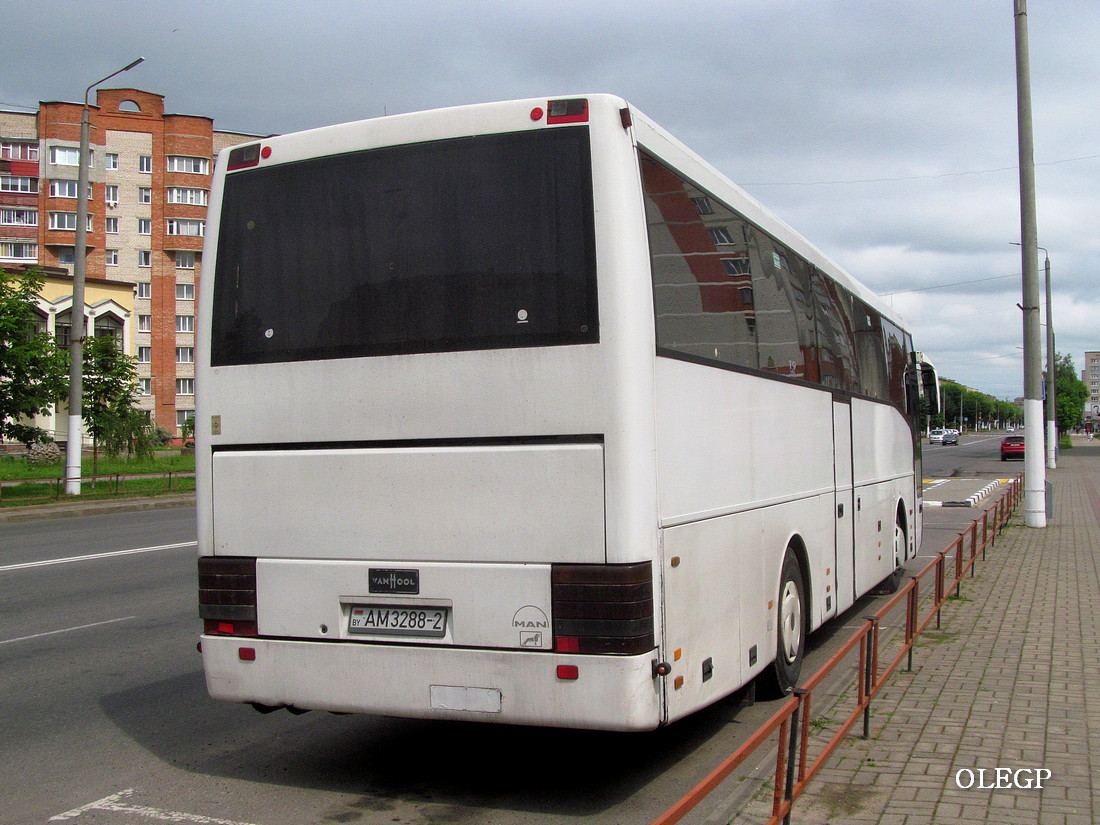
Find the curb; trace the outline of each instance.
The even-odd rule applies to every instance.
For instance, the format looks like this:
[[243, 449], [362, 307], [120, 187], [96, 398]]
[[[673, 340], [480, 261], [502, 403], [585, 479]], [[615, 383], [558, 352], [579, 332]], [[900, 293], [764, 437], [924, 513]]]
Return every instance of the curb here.
[[1004, 482], [1001, 480], [996, 480], [969, 497], [964, 501], [945, 501], [940, 504], [944, 507], [970, 507], [974, 506]]
[[164, 508], [195, 506], [195, 493], [171, 494], [131, 498], [109, 499], [85, 502], [68, 502], [53, 504], [27, 505], [0, 509], [0, 524], [26, 522], [54, 518], [63, 518], [139, 511]]

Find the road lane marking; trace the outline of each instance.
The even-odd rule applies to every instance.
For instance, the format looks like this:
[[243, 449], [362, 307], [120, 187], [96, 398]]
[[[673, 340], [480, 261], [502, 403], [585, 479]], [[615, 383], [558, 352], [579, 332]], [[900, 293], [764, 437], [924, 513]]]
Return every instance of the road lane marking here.
[[120, 556], [191, 547], [197, 547], [197, 541], [178, 543], [85, 555], [0, 566], [0, 572], [5, 572], [53, 565], [62, 564]]
[[105, 811], [131, 813], [161, 821], [180, 823], [193, 823], [197, 825], [252, 825], [247, 823], [200, 815], [159, 809], [140, 805], [125, 804], [123, 800], [131, 796], [135, 790], [131, 788], [109, 796], [50, 818], [49, 822], [55, 822], [74, 819], [90, 811]]
[[0, 640], [0, 645], [2, 645], [49, 636], [116, 623], [136, 619], [136, 616], [128, 616], [67, 628], [4, 640]]

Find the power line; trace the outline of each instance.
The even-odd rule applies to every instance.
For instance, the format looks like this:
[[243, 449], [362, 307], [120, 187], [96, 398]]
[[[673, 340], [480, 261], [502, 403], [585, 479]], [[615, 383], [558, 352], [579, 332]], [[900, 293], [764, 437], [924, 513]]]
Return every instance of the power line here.
[[[815, 186], [909, 181], [914, 180], [929, 180], [1014, 171], [1018, 171], [1016, 166], [988, 169], [945, 173], [930, 175], [921, 175], [864, 179], [818, 181], [800, 182], [770, 182], [740, 183], [741, 187], [762, 186]], [[1100, 155], [1092, 155], [1034, 164], [1038, 166], [1050, 166], [1099, 158]]]
[[886, 297], [896, 295], [940, 289], [949, 288], [957, 286], [979, 283], [1010, 278], [1018, 278], [1021, 276], [1017, 273], [1008, 275], [998, 276], [951, 283], [908, 290], [902, 290], [893, 292], [879, 293], [881, 297]]

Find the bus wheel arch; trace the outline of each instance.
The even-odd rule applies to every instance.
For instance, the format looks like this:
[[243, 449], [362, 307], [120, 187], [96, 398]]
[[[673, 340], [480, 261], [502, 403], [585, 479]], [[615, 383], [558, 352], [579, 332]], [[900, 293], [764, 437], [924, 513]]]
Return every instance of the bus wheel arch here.
[[766, 695], [776, 697], [789, 695], [797, 684], [804, 659], [811, 614], [808, 559], [805, 547], [800, 538], [796, 535], [788, 543], [781, 566], [777, 593], [775, 637], [776, 647], [774, 660], [760, 675], [760, 686]]
[[893, 531], [892, 552], [894, 568], [874, 592], [889, 594], [896, 592], [904, 579], [904, 564], [909, 559], [908, 546], [909, 528], [905, 513], [904, 501], [899, 501], [896, 511]]

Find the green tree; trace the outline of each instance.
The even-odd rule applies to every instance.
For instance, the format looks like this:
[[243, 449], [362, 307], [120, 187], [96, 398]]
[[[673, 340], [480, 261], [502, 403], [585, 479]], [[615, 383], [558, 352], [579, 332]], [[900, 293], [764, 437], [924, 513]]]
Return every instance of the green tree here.
[[1073, 429], [1082, 423], [1085, 404], [1089, 396], [1088, 388], [1078, 376], [1071, 355], [1056, 353], [1055, 361], [1056, 413], [1056, 427], [1060, 434]]
[[27, 422], [36, 415], [47, 413], [52, 405], [66, 394], [68, 382], [68, 368], [65, 353], [57, 348], [49, 334], [36, 330], [40, 319], [35, 310], [35, 299], [44, 282], [41, 275], [33, 271], [24, 275], [15, 275], [0, 268], [0, 437], [29, 445], [52, 440], [46, 431]]
[[87, 340], [84, 349], [84, 365], [82, 415], [93, 438], [93, 474], [98, 472], [98, 450], [102, 444], [112, 456], [141, 444], [151, 452], [142, 433], [149, 428], [145, 414], [134, 408], [134, 397], [138, 389], [134, 359], [122, 352], [112, 336], [99, 336]]

